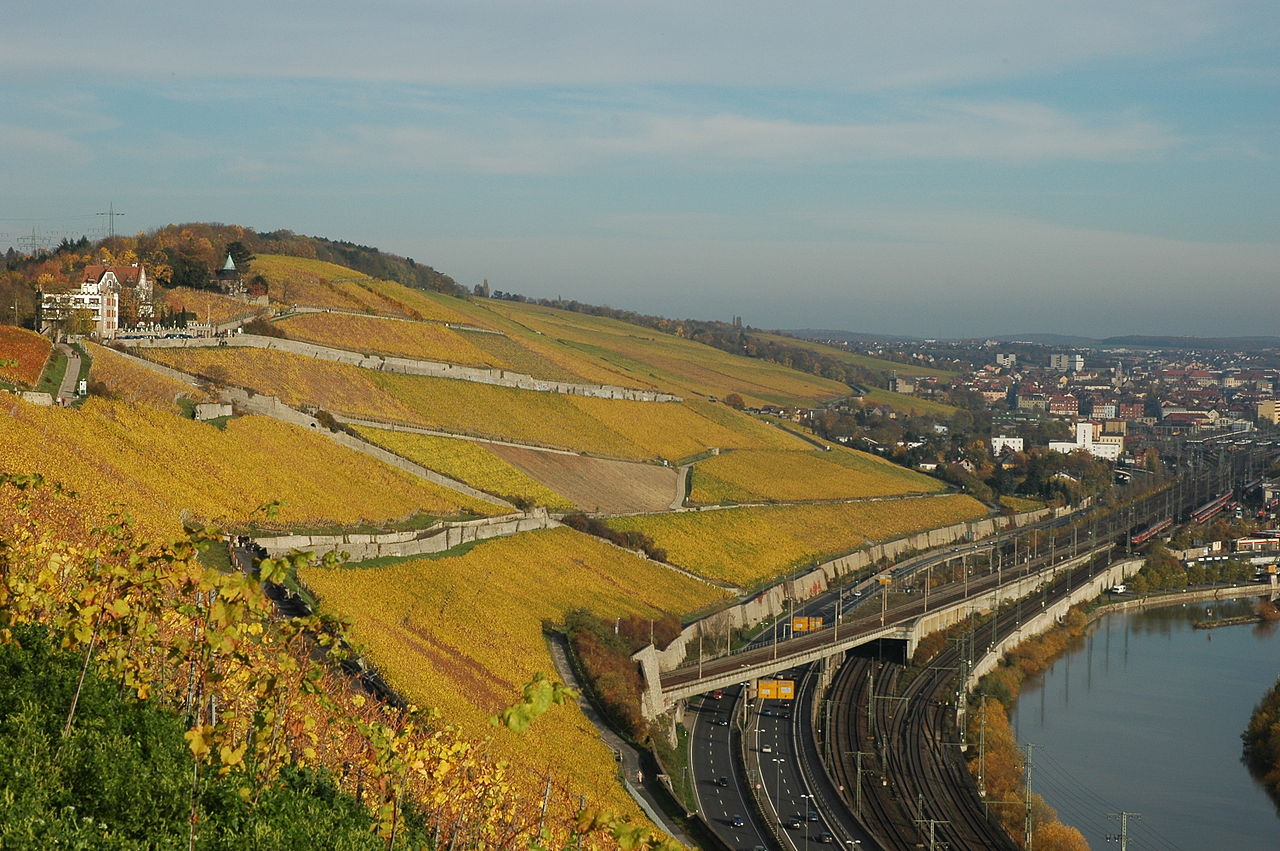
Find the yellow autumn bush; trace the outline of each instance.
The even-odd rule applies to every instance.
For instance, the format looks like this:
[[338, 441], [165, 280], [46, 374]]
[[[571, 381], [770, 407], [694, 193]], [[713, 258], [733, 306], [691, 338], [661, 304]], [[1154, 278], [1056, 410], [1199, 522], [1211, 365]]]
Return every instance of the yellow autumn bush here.
[[[486, 717], [510, 702], [510, 695], [535, 672], [554, 670], [541, 627], [544, 620], [559, 622], [572, 607], [588, 607], [604, 618], [690, 612], [722, 598], [724, 592], [596, 539], [562, 527], [483, 542], [461, 555], [418, 559], [378, 568], [305, 569], [300, 577], [320, 597], [322, 609], [351, 618], [353, 635], [397, 690], [412, 700], [437, 707], [466, 733], [478, 735], [487, 728]], [[588, 720], [574, 707], [552, 713], [520, 736], [501, 731], [495, 734], [494, 750], [519, 765], [546, 772], [588, 797], [634, 814], [634, 805], [615, 779], [616, 763]]]
[[576, 509], [574, 503], [517, 469], [477, 441], [362, 427], [357, 429], [364, 438], [403, 457], [489, 493], [506, 498], [515, 497], [534, 505], [542, 505], [554, 509], [570, 511]]
[[750, 507], [613, 518], [608, 521], [614, 529], [642, 531], [668, 552], [668, 560], [703, 576], [749, 587], [803, 565], [850, 552], [870, 541], [881, 541], [984, 516], [987, 510], [980, 502], [963, 494], [914, 498], [798, 505]]

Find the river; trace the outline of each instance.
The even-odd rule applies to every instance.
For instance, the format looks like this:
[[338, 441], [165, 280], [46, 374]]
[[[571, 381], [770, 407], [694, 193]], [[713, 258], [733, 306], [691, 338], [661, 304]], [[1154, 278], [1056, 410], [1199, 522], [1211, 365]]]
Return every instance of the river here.
[[1280, 849], [1280, 819], [1275, 806], [1241, 761], [1241, 734], [1255, 705], [1280, 673], [1280, 645], [1275, 624], [1194, 630], [1191, 622], [1207, 617], [1249, 613], [1250, 600], [1193, 604], [1106, 616], [1095, 623], [1078, 648], [1058, 659], [1047, 672], [1026, 682], [1012, 716], [1019, 743], [1034, 743], [1032, 788], [1057, 810], [1062, 821], [1081, 829], [1093, 849], [1119, 846], [1105, 837], [1120, 834], [1120, 819], [1108, 816], [1123, 811], [1142, 814], [1129, 822], [1130, 849]]

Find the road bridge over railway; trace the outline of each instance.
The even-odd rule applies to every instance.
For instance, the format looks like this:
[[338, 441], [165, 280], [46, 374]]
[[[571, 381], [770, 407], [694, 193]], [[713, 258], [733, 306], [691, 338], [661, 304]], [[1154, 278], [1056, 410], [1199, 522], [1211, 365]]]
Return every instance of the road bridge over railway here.
[[1069, 570], [1112, 548], [1109, 543], [1045, 565], [1036, 570], [1010, 570], [989, 573], [933, 588], [928, 594], [916, 593], [908, 603], [882, 607], [881, 612], [840, 620], [827, 629], [662, 672], [657, 649], [650, 645], [632, 656], [640, 664], [646, 685], [642, 698], [642, 713], [652, 720], [693, 695], [755, 679], [878, 642], [887, 654], [905, 662], [914, 651], [918, 640], [931, 632], [946, 628], [976, 612], [991, 611], [1000, 601], [1025, 597], [1047, 586], [1057, 573]]

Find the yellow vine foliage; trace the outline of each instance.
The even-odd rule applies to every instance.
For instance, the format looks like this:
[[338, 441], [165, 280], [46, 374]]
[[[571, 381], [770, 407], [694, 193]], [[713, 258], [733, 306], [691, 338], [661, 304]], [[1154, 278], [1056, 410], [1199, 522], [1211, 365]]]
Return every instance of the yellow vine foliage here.
[[375, 380], [376, 373], [349, 365], [317, 360], [274, 350], [227, 348], [198, 348], [194, 349], [154, 349], [142, 350], [147, 358], [187, 373], [222, 376], [230, 384], [252, 388], [257, 392], [273, 396], [294, 407], [309, 405], [333, 412], [393, 422], [419, 424], [419, 417], [413, 409], [380, 388]]
[[197, 290], [185, 287], [177, 287], [162, 291], [163, 304], [170, 310], [175, 312], [184, 310], [196, 314], [197, 321], [202, 323], [210, 322], [216, 325], [265, 313], [267, 309], [218, 292], [207, 290]]
[[286, 332], [290, 338], [367, 354], [377, 354], [482, 367], [507, 368], [508, 364], [498, 360], [472, 344], [468, 338], [442, 323], [328, 313], [311, 313], [288, 318], [277, 323], [277, 327]]
[[506, 337], [490, 334], [473, 334], [475, 345], [490, 351], [511, 363], [514, 370], [549, 379], [614, 385], [637, 388], [653, 388], [656, 383], [653, 376], [637, 374], [616, 362], [616, 358], [601, 357], [601, 353], [567, 340], [554, 338], [500, 312], [498, 308], [505, 303], [481, 299], [466, 301], [435, 293], [422, 294], [448, 305], [465, 315], [467, 324], [499, 331]]
[[143, 533], [164, 539], [180, 533], [183, 513], [225, 525], [243, 524], [257, 506], [279, 499], [285, 502], [275, 520], [286, 527], [327, 523], [383, 522], [421, 511], [447, 516], [492, 513], [496, 508], [414, 477], [363, 454], [341, 447], [322, 435], [263, 417], [251, 416], [230, 420], [225, 430], [134, 404], [90, 398], [80, 410], [40, 407], [15, 400], [0, 411], [0, 472], [38, 472], [84, 495], [84, 507], [99, 521], [117, 504], [131, 512]]
[[[350, 619], [354, 638], [399, 691], [415, 701], [436, 706], [468, 735], [481, 735], [489, 716], [509, 702], [511, 694], [535, 672], [554, 670], [542, 630], [543, 620], [558, 622], [573, 607], [589, 607], [603, 618], [692, 611], [722, 598], [725, 592], [595, 539], [562, 527], [483, 542], [461, 555], [412, 560], [378, 568], [304, 569], [300, 578], [320, 597], [322, 609]], [[498, 730], [492, 744], [495, 753], [532, 772], [547, 772], [574, 791], [635, 815], [634, 805], [614, 779], [617, 764], [581, 711], [574, 707], [553, 713], [520, 736]]]
[[978, 501], [962, 494], [908, 499], [737, 508], [613, 518], [608, 523], [617, 530], [635, 530], [648, 535], [668, 553], [668, 560], [700, 575], [748, 587], [808, 563], [814, 563], [853, 551], [869, 541], [887, 540], [984, 516], [987, 509]]
[[626, 459], [683, 458], [713, 446], [748, 448], [799, 448], [807, 445], [793, 436], [726, 407], [698, 401], [663, 403], [602, 399], [520, 389], [464, 381], [384, 373], [273, 350], [231, 348], [147, 349], [146, 357], [188, 373], [225, 376], [227, 381], [276, 397], [293, 406], [311, 405], [356, 418], [534, 444]]
[[253, 273], [262, 275], [268, 282], [268, 296], [273, 303], [365, 313], [376, 315], [454, 322], [467, 321], [463, 315], [428, 296], [396, 283], [378, 280], [346, 267], [315, 259], [292, 256], [263, 254], [253, 260]]
[[199, 401], [209, 401], [209, 395], [200, 389], [171, 377], [153, 371], [106, 347], [93, 343], [87, 343], [92, 360], [91, 381], [104, 385], [109, 395], [113, 398], [155, 406], [170, 411], [174, 410], [178, 397], [184, 397]]
[[830, 451], [814, 450], [791, 452], [772, 450], [737, 450], [701, 461], [694, 468], [690, 502], [697, 504], [730, 502], [789, 501], [854, 498], [936, 492], [946, 487], [937, 480], [914, 472], [867, 454], [834, 446]]
[[[342, 674], [335, 661], [344, 657], [344, 625], [327, 616], [279, 617], [254, 577], [202, 568], [196, 548], [221, 545], [208, 535], [166, 544], [147, 543], [125, 522], [92, 530], [86, 521], [88, 496], [73, 498], [30, 475], [0, 477], [0, 641], [11, 640], [13, 628], [28, 624], [44, 625], [65, 650], [96, 660], [97, 673], [118, 682], [124, 691], [166, 706], [190, 719], [186, 738], [193, 763], [193, 780], [235, 773], [249, 796], [273, 783], [286, 765], [324, 770], [369, 807], [379, 834], [389, 841], [404, 805], [414, 805], [442, 846], [517, 851], [541, 842], [548, 846], [614, 850], [634, 827], [614, 817], [590, 816], [601, 803], [591, 799], [584, 828], [576, 794], [562, 783], [554, 783], [543, 815], [543, 763], [534, 773], [498, 760], [487, 743], [443, 721], [435, 710], [397, 709], [367, 697]], [[268, 561], [261, 565], [264, 577], [278, 581], [287, 565]]]
[[634, 381], [684, 395], [725, 395], [737, 393], [750, 403], [805, 404], [849, 395], [849, 388], [842, 383], [802, 373], [768, 361], [741, 357], [677, 336], [603, 317], [518, 302], [492, 301], [486, 303], [490, 309], [544, 335], [570, 344], [580, 351], [628, 375]]
[[807, 445], [794, 436], [726, 407], [698, 400], [691, 400], [680, 403], [640, 403], [584, 397], [568, 397], [573, 406], [643, 450], [642, 458], [663, 458], [674, 461], [701, 453], [712, 447], [733, 448], [799, 448]]
[[504, 498], [517, 497], [531, 504], [567, 511], [576, 510], [574, 503], [519, 470], [477, 441], [362, 427], [357, 429], [362, 437], [399, 455], [478, 489]]
[[483, 327], [487, 327], [486, 323], [478, 322], [465, 309], [467, 303], [462, 299], [436, 292], [417, 289], [393, 281], [381, 280], [371, 280], [362, 283], [362, 287], [402, 306], [406, 314], [416, 318]]
[[8, 325], [0, 325], [0, 381], [9, 382], [25, 389], [33, 387], [38, 381], [53, 346], [47, 338], [32, 331]]

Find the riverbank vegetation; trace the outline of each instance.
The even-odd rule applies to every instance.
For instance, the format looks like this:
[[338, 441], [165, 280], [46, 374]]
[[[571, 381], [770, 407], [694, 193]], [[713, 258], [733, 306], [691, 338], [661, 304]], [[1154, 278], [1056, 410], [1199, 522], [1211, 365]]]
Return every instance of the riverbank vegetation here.
[[[986, 743], [981, 753], [972, 747], [968, 753], [970, 768], [984, 788], [986, 801], [1011, 803], [993, 807], [993, 815], [1020, 845], [1025, 841], [1025, 803], [1023, 783], [1023, 757], [1008, 717], [1026, 679], [1047, 669], [1055, 659], [1080, 641], [1088, 624], [1083, 606], [1073, 606], [1058, 626], [1042, 635], [1019, 644], [1006, 654], [996, 669], [981, 678], [978, 688], [979, 697], [971, 702], [967, 715], [968, 741]], [[1059, 822], [1055, 811], [1037, 795], [1032, 794], [1033, 846], [1040, 851], [1083, 851], [1089, 847], [1079, 830]]]
[[1241, 737], [1243, 742], [1243, 758], [1252, 774], [1263, 784], [1272, 798], [1280, 807], [1280, 678], [1262, 698], [1253, 711], [1248, 725]]
[[1191, 586], [1210, 585], [1222, 582], [1247, 582], [1254, 577], [1254, 567], [1246, 562], [1234, 559], [1217, 562], [1194, 562], [1189, 565], [1185, 564], [1168, 550], [1163, 544], [1156, 542], [1151, 545], [1144, 564], [1138, 574], [1128, 580], [1129, 589], [1137, 594], [1166, 590], [1178, 590]]

